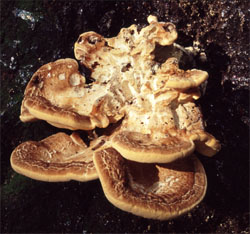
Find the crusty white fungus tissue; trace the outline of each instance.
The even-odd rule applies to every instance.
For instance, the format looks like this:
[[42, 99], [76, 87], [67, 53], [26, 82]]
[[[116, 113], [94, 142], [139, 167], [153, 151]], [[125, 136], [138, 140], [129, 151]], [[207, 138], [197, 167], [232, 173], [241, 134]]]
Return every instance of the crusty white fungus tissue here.
[[[213, 136], [205, 131], [200, 108], [194, 103], [200, 96], [199, 88], [208, 78], [207, 72], [195, 69], [185, 71], [179, 68], [179, 64], [182, 58], [183, 52], [174, 42], [177, 38], [176, 27], [171, 23], [159, 22], [155, 16], [148, 16], [149, 25], [139, 30], [136, 25], [121, 29], [120, 33], [116, 37], [106, 38], [94, 32], [86, 32], [80, 35], [74, 46], [74, 53], [81, 66], [88, 68], [91, 72], [92, 83], [87, 83], [85, 78], [79, 71], [79, 66], [76, 60], [70, 58], [62, 59], [44, 65], [33, 75], [25, 90], [20, 117], [23, 122], [38, 120], [45, 120], [50, 124], [59, 128], [88, 131], [92, 136], [92, 142], [86, 143], [75, 132], [70, 136], [64, 133], [58, 133], [39, 142], [29, 141], [21, 144], [13, 152], [11, 156], [11, 166], [19, 173], [38, 180], [49, 181], [64, 181], [73, 180], [86, 181], [99, 178], [107, 199], [118, 208], [146, 218], [165, 220], [176, 217], [190, 210], [202, 200], [205, 194], [207, 185], [206, 175], [202, 165], [198, 158], [194, 155], [194, 151], [207, 156], [212, 156], [220, 150], [220, 144]], [[103, 129], [102, 134], [94, 132], [96, 127]]]

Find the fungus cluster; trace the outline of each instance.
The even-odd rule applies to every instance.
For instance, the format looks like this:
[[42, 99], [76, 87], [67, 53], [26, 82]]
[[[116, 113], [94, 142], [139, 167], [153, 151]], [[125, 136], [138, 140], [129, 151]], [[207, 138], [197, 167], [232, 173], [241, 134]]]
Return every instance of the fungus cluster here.
[[[165, 220], [182, 214], [190, 210], [202, 200], [205, 194], [207, 185], [206, 175], [200, 160], [192, 153], [196, 151], [207, 156], [212, 156], [220, 150], [220, 144], [214, 137], [205, 131], [200, 109], [196, 106], [195, 102], [200, 96], [199, 86], [208, 78], [207, 72], [195, 69], [184, 71], [178, 67], [183, 53], [174, 42], [178, 38], [175, 26], [171, 23], [158, 22], [156, 17], [148, 16], [149, 25], [139, 30], [136, 25], [121, 29], [117, 37], [106, 38], [94, 32], [87, 32], [80, 35], [74, 46], [75, 57], [81, 65], [90, 69], [93, 82], [87, 83], [85, 77], [81, 74], [76, 60], [68, 58], [49, 63], [41, 67], [32, 77], [26, 88], [21, 108], [20, 119], [24, 122], [43, 120], [56, 127], [74, 130], [84, 130], [94, 136], [91, 142], [84, 142], [75, 131], [69, 136], [64, 133], [58, 133], [38, 142], [30, 141], [20, 144], [13, 152], [11, 156], [11, 165], [15, 171], [31, 178], [46, 181], [66, 181], [71, 180], [86, 181], [99, 178], [106, 197], [113, 204], [121, 209], [146, 218]], [[102, 128], [102, 135], [95, 132], [96, 128]]]

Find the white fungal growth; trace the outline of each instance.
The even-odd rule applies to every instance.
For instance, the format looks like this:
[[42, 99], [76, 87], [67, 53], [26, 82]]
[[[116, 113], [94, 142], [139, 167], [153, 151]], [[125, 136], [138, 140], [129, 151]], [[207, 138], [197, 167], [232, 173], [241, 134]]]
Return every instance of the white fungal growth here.
[[69, 79], [69, 81], [72, 86], [76, 86], [80, 84], [80, 76], [77, 74], [75, 73], [71, 75]]
[[58, 78], [60, 79], [58, 80], [65, 80], [66, 77], [64, 73], [61, 74], [60, 73]]

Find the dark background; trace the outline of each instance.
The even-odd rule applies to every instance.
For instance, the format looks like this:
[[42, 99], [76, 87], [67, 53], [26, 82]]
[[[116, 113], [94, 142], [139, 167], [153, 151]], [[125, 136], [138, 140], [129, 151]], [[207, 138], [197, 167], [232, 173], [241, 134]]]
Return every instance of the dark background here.
[[[74, 1], [22, 0], [12, 1], [1, 1], [1, 127], [1, 233], [120, 233], [156, 233], [249, 233], [249, 86], [248, 58], [249, 54], [249, 0], [199, 0], [125, 1]], [[179, 35], [177, 42], [184, 46], [192, 46], [194, 41], [199, 42], [199, 47], [206, 53], [208, 60], [202, 63], [197, 59], [196, 68], [207, 70], [210, 76], [205, 95], [197, 103], [201, 105], [208, 131], [221, 141], [222, 149], [214, 158], [199, 157], [206, 169], [208, 180], [208, 190], [205, 198], [201, 204], [186, 215], [170, 221], [160, 221], [144, 219], [122, 211], [114, 207], [106, 200], [98, 180], [85, 183], [73, 181], [65, 183], [47, 183], [33, 180], [17, 174], [11, 169], [9, 161], [12, 150], [20, 143], [27, 140], [40, 140], [59, 130], [42, 121], [24, 124], [19, 119], [20, 107], [25, 87], [34, 72], [42, 65], [60, 58], [73, 57], [73, 46], [79, 34], [90, 30], [95, 31], [107, 37], [116, 36], [121, 27], [127, 27], [134, 23], [143, 26], [147, 24], [146, 18], [150, 14], [156, 15], [160, 21], [170, 21], [176, 25]]]

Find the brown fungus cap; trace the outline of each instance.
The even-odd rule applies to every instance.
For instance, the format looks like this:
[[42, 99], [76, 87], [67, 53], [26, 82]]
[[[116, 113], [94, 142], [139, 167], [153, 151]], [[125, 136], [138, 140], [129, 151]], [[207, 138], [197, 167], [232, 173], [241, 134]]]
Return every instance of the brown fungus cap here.
[[97, 152], [94, 157], [94, 161], [105, 195], [110, 202], [117, 207], [125, 211], [147, 218], [165, 220], [173, 218], [185, 213], [190, 210], [202, 200], [205, 194], [207, 186], [206, 174], [202, 165], [198, 159], [194, 156], [171, 163], [165, 164], [146, 164], [130, 161], [125, 159], [115, 150], [111, 148], [107, 148]]
[[85, 83], [85, 78], [78, 72], [78, 65], [76, 61], [72, 59], [60, 59], [55, 62], [49, 63], [43, 66], [34, 74], [26, 87], [22, 104], [20, 119], [25, 122], [33, 116], [33, 118], [45, 120], [52, 123], [65, 125], [65, 128], [74, 129], [84, 128], [89, 129], [93, 128], [89, 117], [81, 115], [76, 111], [80, 101], [80, 97], [84, 95], [81, 90]]
[[136, 132], [123, 131], [113, 136], [111, 142], [112, 147], [118, 151], [123, 157], [133, 161], [149, 163], [165, 163], [174, 161], [179, 158], [182, 158], [189, 155], [194, 151], [195, 147], [194, 142], [186, 138], [179, 136], [167, 136], [164, 138], [155, 139], [148, 134], [144, 134]]
[[64, 133], [58, 133], [38, 142], [32, 141], [28, 141], [19, 145], [12, 153], [11, 158], [11, 166], [15, 171], [28, 177], [38, 180], [51, 182], [75, 180], [82, 181], [87, 181], [99, 178], [98, 177], [95, 167], [93, 163], [93, 152], [102, 146], [104, 141], [102, 138], [93, 141], [90, 147], [87, 147], [80, 137], [75, 133], [69, 136]]
[[161, 79], [158, 80], [158, 83], [164, 84], [165, 87], [179, 89], [188, 89], [197, 87], [207, 80], [208, 76], [207, 72], [195, 69], [184, 71], [180, 69], [179, 70], [178, 61], [176, 58], [169, 58], [166, 62], [162, 64], [160, 69], [158, 70], [157, 74]]
[[[111, 145], [124, 157], [130, 160], [147, 163], [166, 163], [174, 161], [180, 158], [189, 156], [195, 149], [202, 154], [208, 156], [212, 156], [220, 150], [220, 144], [213, 136], [204, 131], [202, 116], [199, 108], [192, 102], [179, 103], [178, 95], [173, 101], [170, 97], [170, 103], [161, 102], [156, 104], [154, 108], [156, 111], [148, 112], [130, 111], [123, 120], [120, 130], [113, 134], [110, 138]], [[175, 95], [171, 94], [172, 98]]]
[[[117, 117], [116, 113], [112, 113], [111, 107], [105, 104], [110, 99], [105, 86], [97, 84], [89, 85], [85, 84], [85, 78], [78, 72], [78, 65], [76, 61], [72, 59], [61, 59], [54, 62], [42, 66], [32, 77], [26, 88], [22, 105], [20, 119], [25, 122], [40, 119], [44, 120], [57, 127], [61, 127], [73, 130], [77, 129], [86, 130], [94, 129], [96, 126], [101, 127], [107, 127], [110, 122], [115, 122], [121, 118], [122, 114]], [[109, 117], [103, 112], [109, 112]]]

